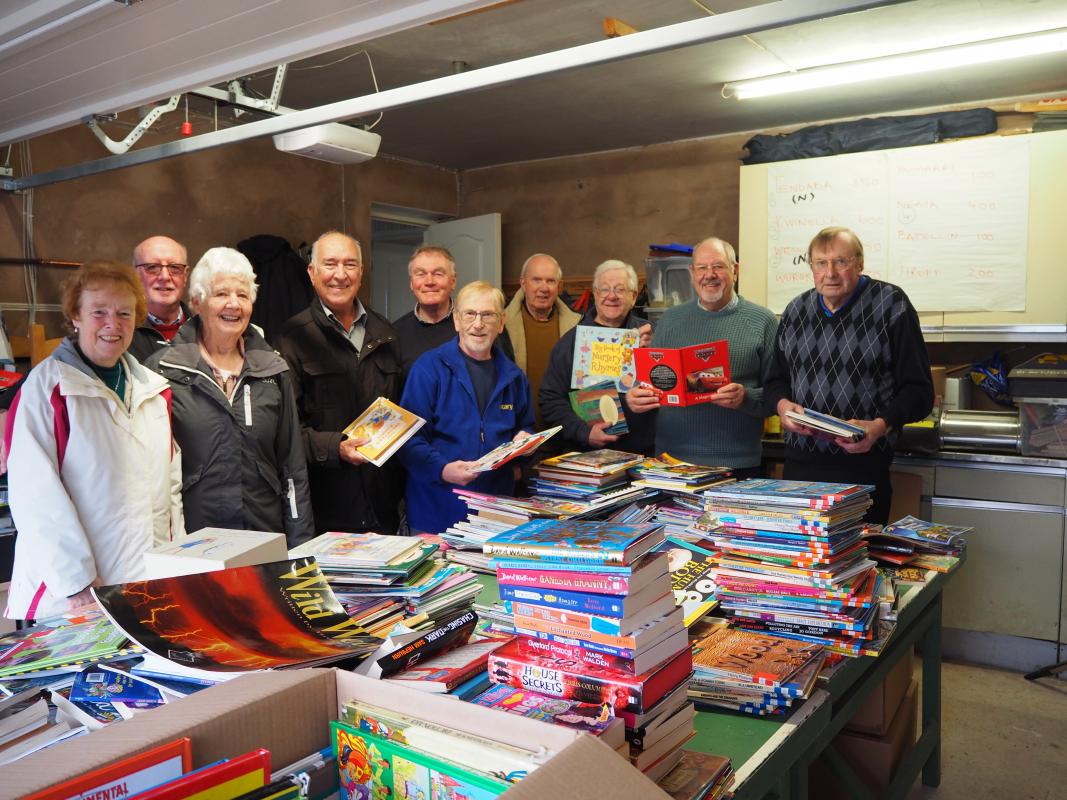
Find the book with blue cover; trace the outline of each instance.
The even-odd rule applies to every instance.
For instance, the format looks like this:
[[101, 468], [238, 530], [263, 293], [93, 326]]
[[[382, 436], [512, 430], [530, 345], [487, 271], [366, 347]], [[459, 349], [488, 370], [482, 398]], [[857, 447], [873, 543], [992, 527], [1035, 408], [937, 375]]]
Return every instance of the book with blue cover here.
[[853, 501], [857, 501], [873, 492], [874, 486], [870, 485], [812, 481], [802, 481], [778, 479], [752, 478], [732, 484], [714, 487], [704, 494], [707, 499], [723, 502], [738, 500], [772, 505], [797, 506], [819, 510], [827, 509]]
[[662, 525], [656, 524], [626, 524], [592, 521], [536, 519], [490, 538], [484, 545], [484, 552], [490, 556], [558, 562], [629, 565], [663, 541]]

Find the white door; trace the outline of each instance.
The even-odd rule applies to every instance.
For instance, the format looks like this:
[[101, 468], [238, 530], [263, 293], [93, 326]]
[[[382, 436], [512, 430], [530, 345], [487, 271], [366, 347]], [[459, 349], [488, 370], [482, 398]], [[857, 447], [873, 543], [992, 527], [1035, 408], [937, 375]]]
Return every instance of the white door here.
[[501, 216], [498, 212], [479, 216], [432, 224], [424, 230], [424, 243], [447, 248], [455, 258], [457, 275], [457, 291], [469, 282], [483, 280], [496, 287], [501, 287]]

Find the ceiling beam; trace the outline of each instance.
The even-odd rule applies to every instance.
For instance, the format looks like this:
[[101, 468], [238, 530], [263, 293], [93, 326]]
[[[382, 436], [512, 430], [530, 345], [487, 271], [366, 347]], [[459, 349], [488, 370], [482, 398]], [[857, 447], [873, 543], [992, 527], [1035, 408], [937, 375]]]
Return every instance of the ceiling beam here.
[[835, 3], [816, 0], [779, 0], [766, 4], [605, 40], [434, 79], [179, 140], [127, 153], [20, 178], [0, 180], [0, 189], [15, 190], [37, 187], [253, 139], [292, 131], [315, 125], [358, 117], [527, 79], [745, 35], [782, 27], [898, 3], [904, 0], [841, 0]]

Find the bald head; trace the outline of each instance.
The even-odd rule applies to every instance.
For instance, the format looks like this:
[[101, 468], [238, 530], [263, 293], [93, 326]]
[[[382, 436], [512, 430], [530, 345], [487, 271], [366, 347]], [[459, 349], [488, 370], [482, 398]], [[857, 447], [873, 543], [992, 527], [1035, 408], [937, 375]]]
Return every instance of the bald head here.
[[172, 238], [160, 235], [147, 238], [135, 247], [132, 260], [144, 287], [149, 314], [166, 322], [171, 322], [177, 319], [188, 276], [188, 264], [187, 249]]

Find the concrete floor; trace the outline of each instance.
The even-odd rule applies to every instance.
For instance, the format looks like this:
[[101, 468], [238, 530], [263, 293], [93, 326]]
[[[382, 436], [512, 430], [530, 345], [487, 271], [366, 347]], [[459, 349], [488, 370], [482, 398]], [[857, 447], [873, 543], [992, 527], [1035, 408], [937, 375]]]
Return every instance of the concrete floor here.
[[940, 787], [934, 789], [918, 785], [906, 796], [909, 800], [1067, 800], [1067, 681], [1048, 677], [1035, 682], [1025, 681], [1020, 673], [945, 661], [942, 676], [942, 779]]

